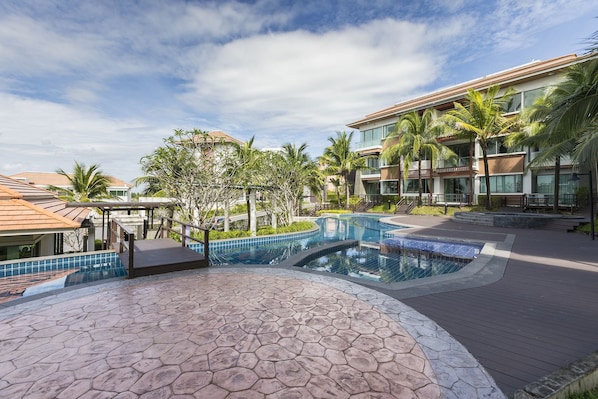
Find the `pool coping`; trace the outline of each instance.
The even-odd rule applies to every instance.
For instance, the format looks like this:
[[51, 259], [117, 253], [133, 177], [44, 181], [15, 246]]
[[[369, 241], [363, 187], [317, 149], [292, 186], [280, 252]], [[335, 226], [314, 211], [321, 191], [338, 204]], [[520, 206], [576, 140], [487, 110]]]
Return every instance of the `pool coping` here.
[[333, 277], [349, 281], [384, 292], [392, 293], [392, 296], [398, 299], [402, 299], [483, 286], [494, 283], [501, 279], [504, 274], [515, 238], [515, 234], [507, 234], [504, 241], [483, 241], [462, 239], [438, 238], [418, 234], [417, 230], [422, 226], [411, 225], [395, 222], [391, 217], [381, 218], [380, 222], [403, 227], [389, 232], [395, 236], [401, 236], [410, 238], [484, 245], [477, 257], [458, 271], [452, 273], [393, 283], [383, 283], [354, 277], [302, 268], [298, 266], [323, 254], [357, 245], [358, 240], [345, 240], [319, 246], [292, 256], [277, 265], [262, 265], [258, 264], [250, 265], [240, 264], [220, 265], [216, 267], [226, 269], [243, 267], [250, 268], [282, 268], [306, 273]]

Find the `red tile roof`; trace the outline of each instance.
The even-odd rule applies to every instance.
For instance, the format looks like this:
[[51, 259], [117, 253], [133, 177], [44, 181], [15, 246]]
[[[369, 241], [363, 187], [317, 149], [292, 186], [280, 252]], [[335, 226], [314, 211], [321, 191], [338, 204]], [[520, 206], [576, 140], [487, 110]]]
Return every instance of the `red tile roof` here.
[[[24, 172], [16, 174], [10, 176], [11, 178], [24, 181], [30, 184], [40, 186], [48, 186], [67, 187], [71, 185], [68, 179], [63, 175], [52, 172]], [[107, 176], [111, 182], [111, 187], [127, 187], [131, 189], [132, 185], [112, 176]]]
[[79, 228], [90, 212], [90, 208], [78, 208], [68, 207], [66, 202], [59, 199], [53, 193], [13, 179], [0, 174], [0, 235], [44, 234], [45, 233]]

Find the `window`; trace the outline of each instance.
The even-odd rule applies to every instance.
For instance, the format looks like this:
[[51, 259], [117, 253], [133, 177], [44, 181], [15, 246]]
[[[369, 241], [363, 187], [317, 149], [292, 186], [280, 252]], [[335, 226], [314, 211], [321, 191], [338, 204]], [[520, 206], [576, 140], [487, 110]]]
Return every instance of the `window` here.
[[444, 179], [444, 191], [445, 195], [448, 194], [469, 194], [470, 192], [469, 178], [452, 178], [448, 179]]
[[396, 181], [381, 181], [381, 194], [398, 194], [398, 182]]
[[370, 158], [366, 159], [366, 164], [368, 168], [368, 169], [364, 171], [365, 173], [366, 174], [379, 173], [379, 163], [380, 163], [378, 158]]
[[510, 153], [519, 152], [523, 151], [522, 147], [520, 146], [510, 148], [506, 146], [505, 141], [507, 137], [498, 137], [489, 140], [488, 144], [487, 155], [503, 154]]
[[[408, 179], [404, 182], [403, 189], [403, 193], [417, 193], [419, 192], [418, 187], [418, 179]], [[422, 179], [422, 193], [430, 193], [429, 183], [429, 179]]]
[[[491, 193], [522, 193], [522, 175], [503, 175], [499, 176], [490, 176], [490, 189]], [[480, 192], [485, 194], [486, 190], [486, 181], [485, 177], [480, 177]]]
[[527, 108], [532, 106], [536, 100], [537, 98], [541, 97], [544, 93], [546, 89], [545, 87], [541, 88], [526, 91], [523, 93], [524, 99], [524, 108]]
[[457, 155], [457, 159], [447, 160], [444, 162], [445, 166], [469, 166], [469, 161], [470, 143], [460, 143], [462, 144], [449, 145], [448, 147]]
[[392, 124], [384, 126], [384, 138], [388, 137], [395, 129], [396, 124]]
[[521, 111], [522, 99], [522, 95], [521, 93], [517, 93], [511, 96], [510, 96], [505, 99], [505, 103], [503, 105], [503, 109], [505, 113], [513, 113]]
[[[539, 193], [548, 194], [554, 194], [554, 175], [540, 175], [536, 176], [536, 185], [535, 192]], [[560, 174], [559, 183], [559, 189], [560, 195], [567, 194], [574, 194], [578, 185], [574, 182], [571, 182], [571, 174]]]

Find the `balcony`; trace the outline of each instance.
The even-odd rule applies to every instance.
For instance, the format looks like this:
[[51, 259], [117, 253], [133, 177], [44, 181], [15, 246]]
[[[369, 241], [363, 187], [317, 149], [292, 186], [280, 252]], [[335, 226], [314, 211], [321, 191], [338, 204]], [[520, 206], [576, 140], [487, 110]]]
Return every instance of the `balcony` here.
[[357, 151], [365, 149], [382, 149], [382, 143], [380, 139], [376, 139], [378, 140], [368, 140], [359, 142], [355, 144], [355, 148]]
[[[435, 173], [441, 174], [445, 174], [452, 173], [450, 174], [459, 173], [465, 173], [469, 172], [469, 158], [459, 158], [456, 162], [442, 161], [441, 159]], [[478, 163], [475, 159], [472, 166], [473, 171], [476, 172], [478, 171]]]

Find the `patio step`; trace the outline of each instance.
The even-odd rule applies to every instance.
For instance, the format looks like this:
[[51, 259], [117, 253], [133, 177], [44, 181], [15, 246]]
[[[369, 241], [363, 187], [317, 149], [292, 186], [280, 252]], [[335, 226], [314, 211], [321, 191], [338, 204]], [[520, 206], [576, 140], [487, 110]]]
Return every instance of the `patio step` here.
[[454, 218], [455, 221], [474, 224], [479, 225], [490, 226], [494, 226], [493, 215], [489, 214], [480, 213], [474, 212], [456, 212]]
[[578, 227], [584, 224], [589, 222], [588, 218], [582, 217], [571, 216], [573, 217], [567, 217], [555, 218], [545, 225], [543, 229], [547, 230], [558, 231], [572, 232]]

